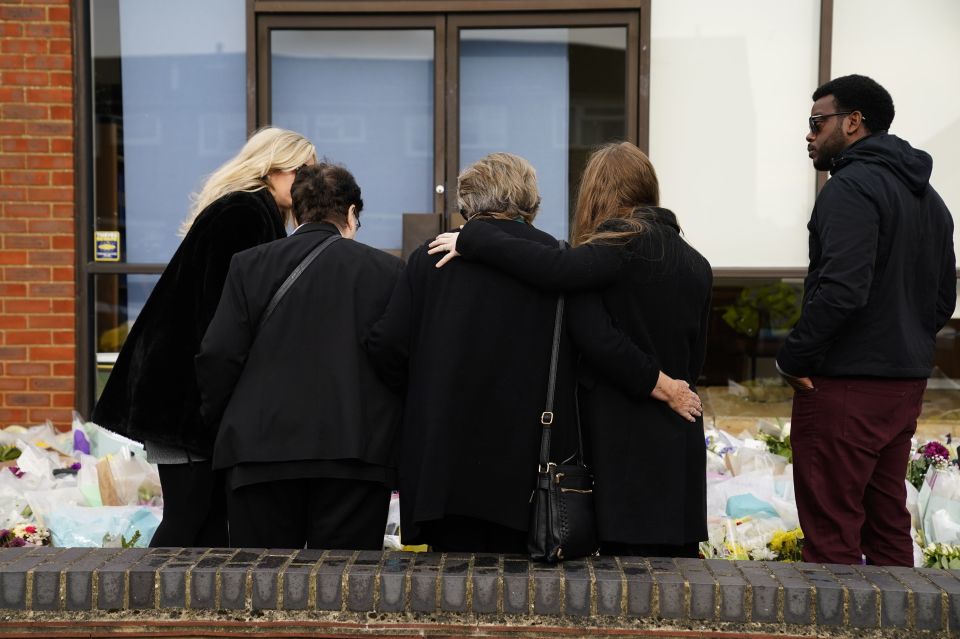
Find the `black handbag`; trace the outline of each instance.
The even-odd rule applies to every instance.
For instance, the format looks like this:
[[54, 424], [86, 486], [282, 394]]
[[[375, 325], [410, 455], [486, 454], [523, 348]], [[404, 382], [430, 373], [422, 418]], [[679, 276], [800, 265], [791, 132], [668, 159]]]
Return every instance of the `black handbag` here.
[[574, 455], [559, 465], [550, 461], [550, 450], [553, 419], [553, 407], [564, 302], [562, 295], [558, 300], [552, 349], [546, 407], [541, 417], [542, 431], [536, 487], [531, 497], [531, 517], [528, 536], [528, 552], [532, 560], [551, 563], [597, 554], [599, 546], [594, 508], [592, 472], [583, 462], [583, 449], [578, 406], [576, 418], [578, 438], [578, 449]]

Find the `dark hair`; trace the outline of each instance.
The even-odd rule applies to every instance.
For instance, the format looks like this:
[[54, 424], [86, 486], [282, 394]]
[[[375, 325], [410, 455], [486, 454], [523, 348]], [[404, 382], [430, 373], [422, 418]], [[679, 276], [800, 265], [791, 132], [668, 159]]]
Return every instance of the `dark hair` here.
[[820, 86], [813, 94], [812, 99], [816, 101], [823, 97], [832, 95], [839, 111], [853, 110], [860, 111], [863, 116], [864, 125], [871, 133], [886, 132], [892, 123], [895, 113], [892, 97], [880, 84], [868, 77], [854, 74], [836, 78]]
[[305, 165], [298, 170], [291, 189], [294, 216], [299, 224], [324, 221], [343, 226], [347, 225], [348, 210], [351, 205], [355, 205], [358, 219], [363, 206], [360, 189], [351, 173], [343, 166], [326, 162], [320, 162], [313, 165]]

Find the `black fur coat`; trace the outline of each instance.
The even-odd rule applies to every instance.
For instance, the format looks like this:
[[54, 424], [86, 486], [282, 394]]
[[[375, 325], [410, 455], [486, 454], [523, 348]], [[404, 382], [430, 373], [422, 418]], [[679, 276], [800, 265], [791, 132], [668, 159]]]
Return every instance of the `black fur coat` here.
[[216, 433], [204, 427], [199, 411], [200, 399], [195, 372], [194, 358], [218, 304], [232, 256], [238, 252], [285, 236], [282, 216], [270, 191], [264, 189], [252, 193], [235, 192], [218, 199], [201, 212], [164, 271], [129, 333], [92, 416], [93, 421], [103, 427], [141, 442], [148, 440], [180, 447], [200, 455], [211, 456]]

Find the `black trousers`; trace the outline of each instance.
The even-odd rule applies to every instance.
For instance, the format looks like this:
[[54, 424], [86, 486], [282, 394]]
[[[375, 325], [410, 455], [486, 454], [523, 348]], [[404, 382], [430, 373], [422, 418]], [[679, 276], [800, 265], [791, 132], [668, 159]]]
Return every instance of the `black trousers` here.
[[358, 480], [305, 478], [294, 480], [280, 480], [242, 486], [228, 491], [228, 506], [231, 546], [254, 548], [309, 548], [375, 550], [382, 549], [391, 491], [380, 483]]
[[487, 521], [464, 516], [448, 515], [444, 519], [420, 523], [421, 537], [428, 543], [434, 552], [483, 552], [507, 554], [527, 554], [527, 533]]
[[695, 558], [699, 557], [699, 542], [674, 545], [670, 544], [630, 544], [614, 542], [601, 542], [600, 554], [605, 555], [655, 557], [676, 557]]
[[227, 547], [228, 543], [226, 496], [222, 472], [213, 471], [210, 459], [182, 464], [160, 464], [158, 467], [164, 503], [162, 520], [150, 543], [150, 547]]

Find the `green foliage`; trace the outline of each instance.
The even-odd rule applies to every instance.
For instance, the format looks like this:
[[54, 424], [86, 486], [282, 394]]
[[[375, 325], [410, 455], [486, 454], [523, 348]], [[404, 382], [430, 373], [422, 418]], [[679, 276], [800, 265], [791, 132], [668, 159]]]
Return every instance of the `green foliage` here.
[[750, 286], [743, 289], [734, 304], [723, 307], [723, 320], [736, 332], [751, 337], [756, 336], [762, 328], [779, 329], [791, 328], [799, 318], [801, 297], [800, 292], [796, 287], [781, 281], [773, 284]]
[[7, 461], [11, 461], [19, 458], [21, 454], [21, 450], [14, 445], [2, 445], [0, 448], [0, 462]]
[[769, 452], [786, 458], [788, 463], [792, 463], [792, 448], [789, 435], [782, 437], [777, 437], [763, 432], [756, 434], [756, 439], [765, 443]]
[[132, 537], [128, 540], [121, 534], [121, 548], [134, 548], [137, 543], [141, 537], [141, 532], [138, 530], [136, 530]]
[[930, 568], [938, 568], [956, 570], [960, 569], [960, 546], [956, 546], [951, 544], [938, 543], [928, 545], [923, 549], [924, 561], [924, 566]]

